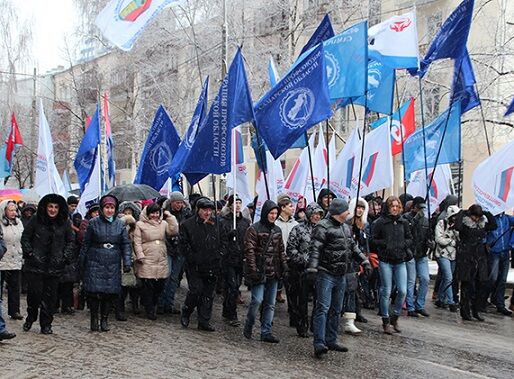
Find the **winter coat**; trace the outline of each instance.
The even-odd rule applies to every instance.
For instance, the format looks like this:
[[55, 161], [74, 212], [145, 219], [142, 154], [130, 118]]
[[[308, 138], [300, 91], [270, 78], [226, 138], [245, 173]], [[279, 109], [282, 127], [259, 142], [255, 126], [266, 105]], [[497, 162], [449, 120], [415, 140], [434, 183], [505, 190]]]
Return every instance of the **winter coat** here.
[[250, 221], [244, 217], [243, 217], [241, 213], [236, 217], [236, 231], [233, 230], [233, 213], [228, 207], [224, 207], [221, 212], [220, 224], [222, 248], [223, 255], [222, 260], [223, 267], [229, 266], [241, 268], [243, 267], [244, 252], [244, 239], [246, 231], [250, 226]]
[[[64, 270], [65, 264], [71, 262], [73, 256], [74, 242], [74, 234], [71, 228], [66, 200], [62, 196], [55, 194], [47, 194], [39, 202], [37, 212], [26, 225], [21, 238], [24, 262], [23, 270], [27, 272], [52, 276], [60, 276]], [[59, 211], [56, 217], [52, 219], [48, 217], [46, 208], [49, 203], [55, 203], [59, 205]]]
[[448, 218], [443, 219], [438, 222], [435, 229], [435, 240], [436, 244], [435, 255], [436, 258], [443, 257], [453, 262], [456, 258], [457, 250], [457, 246], [459, 242], [459, 232], [453, 227], [449, 227]]
[[123, 201], [119, 206], [119, 210], [117, 211], [121, 214], [123, 214], [124, 210], [127, 209], [131, 209], [133, 213], [133, 216], [137, 222], [139, 219], [141, 212], [141, 208], [139, 205], [134, 202], [130, 201]]
[[205, 221], [196, 215], [183, 222], [179, 229], [179, 248], [180, 252], [185, 257], [188, 270], [192, 270], [200, 275], [215, 275], [219, 274], [221, 267], [221, 245], [219, 239], [219, 234], [217, 222], [214, 218]]
[[514, 216], [508, 215], [501, 213], [495, 216], [495, 219], [498, 227], [487, 234], [487, 243], [489, 247], [489, 251], [493, 254], [504, 254], [508, 255], [510, 248], [510, 242], [512, 233], [512, 229], [514, 226]]
[[36, 204], [28, 203], [26, 205], [22, 207], [20, 211], [21, 215], [21, 220], [24, 227], [26, 226], [29, 221], [30, 221], [31, 217], [25, 217], [24, 215], [24, 211], [28, 209], [32, 209], [36, 214], [37, 208]]
[[344, 275], [350, 267], [353, 258], [360, 262], [366, 260], [365, 256], [363, 255], [353, 237], [349, 226], [344, 223], [339, 222], [331, 216], [320, 221], [313, 230], [312, 238], [309, 249], [310, 249], [309, 268], [325, 271], [332, 275]]
[[248, 284], [255, 285], [265, 283], [267, 279], [281, 279], [288, 270], [287, 262], [281, 229], [268, 221], [267, 217], [271, 210], [276, 209], [278, 210], [278, 206], [271, 200], [267, 200], [263, 205], [261, 213], [260, 221], [251, 225], [246, 232], [244, 241], [245, 263], [245, 274]]
[[[119, 218], [124, 224], [131, 242], [131, 254], [132, 262], [135, 262], [136, 258], [134, 251], [134, 245], [133, 241], [134, 237], [134, 233], [136, 225], [136, 220], [133, 216], [129, 215], [122, 215], [120, 214]], [[122, 284], [121, 282], [122, 287], [137, 287], [139, 283], [135, 275], [134, 268], [134, 264], [129, 272], [122, 272]]]
[[490, 212], [484, 212], [484, 216], [477, 222], [473, 221], [466, 211], [462, 211], [456, 216], [455, 229], [459, 231], [460, 242], [456, 256], [456, 263], [455, 276], [458, 281], [472, 281], [476, 279], [480, 281], [486, 281], [488, 278], [488, 256], [485, 244], [486, 234], [497, 227], [495, 219]]
[[410, 212], [402, 217], [408, 222], [411, 229], [412, 239], [413, 242], [412, 247], [412, 251], [415, 259], [420, 259], [426, 257], [429, 249], [430, 242], [434, 240], [431, 239], [431, 234], [430, 223], [427, 217], [426, 217], [421, 213], [414, 213]]
[[[172, 210], [170, 204], [169, 199], [163, 204], [163, 209], [168, 210], [175, 218], [179, 226], [179, 232], [181, 227], [181, 226], [185, 221], [193, 216], [190, 209], [184, 206], [181, 210], [177, 212]], [[179, 240], [180, 232], [178, 235], [168, 236], [167, 245], [167, 252], [169, 256], [176, 257], [182, 255], [182, 253], [180, 249], [180, 245]]]
[[412, 241], [412, 234], [408, 222], [398, 216], [394, 216], [387, 214], [382, 216], [373, 223], [371, 230], [373, 243], [377, 250], [379, 260], [391, 264], [396, 264], [408, 261], [412, 259], [413, 255], [411, 251]]
[[84, 288], [87, 292], [94, 293], [116, 294], [120, 292], [121, 288], [121, 261], [125, 267], [131, 267], [131, 245], [126, 228], [122, 220], [115, 218], [110, 222], [100, 211], [100, 216], [91, 219], [85, 235], [80, 253], [80, 266]]
[[7, 219], [5, 215], [5, 210], [10, 201], [5, 200], [0, 203], [0, 210], [1, 230], [2, 228], [4, 242], [7, 250], [0, 264], [0, 271], [7, 270], [21, 270], [23, 261], [23, 253], [21, 245], [21, 238], [24, 228], [20, 218], [16, 216], [14, 220]]
[[169, 271], [167, 254], [166, 239], [167, 235], [178, 235], [178, 225], [175, 217], [167, 212], [165, 213], [166, 220], [149, 220], [146, 207], [141, 213], [140, 218], [136, 225], [134, 233], [134, 249], [136, 256], [135, 272], [137, 277], [143, 279], [163, 279], [169, 277]]

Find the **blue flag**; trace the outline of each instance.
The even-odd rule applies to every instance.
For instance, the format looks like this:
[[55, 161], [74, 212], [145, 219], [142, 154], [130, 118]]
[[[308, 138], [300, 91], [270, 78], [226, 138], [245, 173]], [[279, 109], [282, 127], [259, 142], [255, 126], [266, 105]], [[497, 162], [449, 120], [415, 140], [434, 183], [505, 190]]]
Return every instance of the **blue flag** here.
[[504, 115], [505, 117], [509, 115], [514, 112], [514, 99], [513, 99], [507, 109], [505, 114]]
[[332, 113], [326, 78], [326, 70], [323, 51], [323, 45], [320, 44], [307, 55], [274, 87], [259, 100], [255, 106], [256, 128], [273, 156], [276, 160], [283, 153], [312, 126], [330, 117]]
[[456, 60], [455, 59], [451, 103], [460, 99], [462, 114], [480, 105], [480, 100], [478, 95], [475, 90], [475, 85], [476, 81], [471, 61], [467, 49], [466, 49], [462, 57]]
[[[435, 167], [436, 161], [436, 156], [442, 143], [442, 145], [439, 157], [437, 161], [437, 165], [459, 161], [461, 156], [461, 129], [460, 125], [461, 115], [461, 106], [460, 101], [456, 101], [444, 112], [439, 115], [432, 123], [425, 127], [426, 149], [427, 168]], [[423, 141], [423, 129], [419, 129], [408, 137], [404, 144], [404, 155], [406, 175], [410, 175], [413, 171], [420, 170], [425, 168], [425, 163]], [[446, 126], [446, 132], [444, 132]]]
[[95, 150], [101, 142], [99, 111], [98, 106], [95, 112], [85, 133], [74, 162], [74, 166], [77, 173], [78, 181], [80, 186], [81, 192], [83, 192], [90, 175], [94, 162], [95, 154]]
[[168, 170], [173, 158], [179, 146], [180, 140], [174, 125], [163, 106], [161, 104], [157, 111], [143, 150], [134, 183], [139, 184], [146, 184], [159, 191], [163, 186], [169, 177]]
[[300, 56], [307, 51], [324, 41], [331, 38], [335, 35], [329, 16], [326, 14], [308, 41], [300, 52]]
[[353, 26], [339, 34], [323, 42], [329, 91], [331, 100], [359, 97], [365, 94], [367, 86], [368, 46], [368, 22], [364, 21]]
[[438, 33], [433, 40], [423, 60], [420, 60], [420, 69], [409, 69], [410, 75], [418, 75], [422, 78], [426, 73], [430, 64], [435, 60], [447, 58], [458, 59], [465, 51], [472, 19], [474, 0], [463, 0], [455, 10], [450, 15], [445, 21]]
[[253, 121], [254, 117], [252, 100], [248, 84], [241, 51], [239, 48], [234, 58], [208, 113], [199, 130], [197, 137], [185, 162], [183, 172], [190, 173], [207, 173], [218, 174], [231, 172], [231, 143], [232, 129], [242, 123]]

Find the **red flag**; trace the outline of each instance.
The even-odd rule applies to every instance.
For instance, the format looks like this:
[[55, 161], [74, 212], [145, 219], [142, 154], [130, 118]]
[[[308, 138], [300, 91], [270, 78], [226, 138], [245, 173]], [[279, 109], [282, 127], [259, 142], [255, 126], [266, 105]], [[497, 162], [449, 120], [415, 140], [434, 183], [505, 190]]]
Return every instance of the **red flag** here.
[[[414, 100], [415, 99], [411, 98], [407, 108], [402, 113], [402, 109], [399, 110], [401, 117], [401, 122], [400, 124], [393, 114], [393, 119], [391, 128], [392, 146], [391, 150], [393, 156], [402, 152], [402, 136], [404, 143], [410, 135], [415, 131], [415, 119]], [[403, 130], [403, 136], [401, 135]]]
[[6, 159], [10, 167], [12, 166], [12, 159], [17, 147], [18, 147], [23, 145], [23, 141], [14, 113], [12, 113], [11, 120], [11, 130], [7, 141], [6, 142]]

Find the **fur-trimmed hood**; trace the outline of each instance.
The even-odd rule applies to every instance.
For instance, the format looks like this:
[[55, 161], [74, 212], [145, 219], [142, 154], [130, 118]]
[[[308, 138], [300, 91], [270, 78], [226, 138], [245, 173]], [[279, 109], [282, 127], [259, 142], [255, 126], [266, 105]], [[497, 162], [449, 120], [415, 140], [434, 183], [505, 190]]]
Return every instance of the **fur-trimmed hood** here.
[[56, 194], [47, 194], [39, 201], [36, 215], [39, 221], [43, 224], [49, 224], [53, 221], [48, 217], [46, 208], [49, 203], [59, 204], [59, 211], [57, 216], [55, 220], [59, 224], [65, 224], [69, 219], [68, 206], [65, 198], [60, 195]]
[[[359, 198], [359, 204], [364, 206], [364, 210], [363, 214], [361, 218], [362, 219], [362, 223], [364, 226], [367, 222], [368, 215], [369, 211], [369, 206], [367, 202], [364, 198], [360, 197]], [[353, 219], [355, 210], [356, 208], [356, 198], [354, 198], [350, 200], [349, 205], [349, 214], [347, 217], [347, 221], [349, 221]]]
[[130, 209], [133, 211], [133, 215], [136, 221], [139, 219], [141, 212], [142, 211], [140, 206], [134, 202], [130, 201], [123, 201], [119, 206], [119, 213], [124, 213], [122, 212], [126, 209]]
[[487, 224], [487, 220], [486, 216], [482, 216], [479, 220], [478, 222], [473, 221], [469, 215], [465, 214], [462, 219], [462, 223], [469, 228], [474, 229], [478, 229], [476, 228], [484, 229], [486, 222]]

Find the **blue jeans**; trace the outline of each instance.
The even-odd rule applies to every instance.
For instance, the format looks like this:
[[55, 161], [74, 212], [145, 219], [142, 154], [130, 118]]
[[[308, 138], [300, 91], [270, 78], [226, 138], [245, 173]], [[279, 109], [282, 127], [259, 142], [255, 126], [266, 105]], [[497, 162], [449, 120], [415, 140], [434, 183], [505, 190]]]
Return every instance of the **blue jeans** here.
[[319, 271], [316, 277], [315, 287], [316, 295], [316, 305], [313, 317], [314, 347], [316, 348], [326, 346], [331, 346], [337, 344], [337, 334], [339, 325], [339, 321], [344, 299], [346, 284], [345, 275], [334, 276], [324, 271]]
[[380, 286], [380, 311], [383, 318], [389, 317], [389, 302], [393, 285], [393, 278], [397, 291], [397, 293], [393, 307], [393, 315], [399, 316], [401, 313], [402, 306], [406, 296], [407, 286], [407, 274], [406, 263], [391, 264], [379, 260]]
[[509, 255], [509, 250], [501, 253], [490, 253], [489, 258], [489, 279], [488, 277], [491, 293], [491, 302], [498, 308], [505, 308], [505, 295], [507, 278], [510, 266]]
[[[414, 258], [406, 263], [407, 273], [407, 286], [406, 303], [408, 311], [420, 310], [425, 308], [425, 301], [428, 289], [430, 279], [429, 274], [428, 257], [424, 257], [419, 259]], [[416, 292], [416, 296], [414, 296], [416, 288], [416, 279], [419, 279], [419, 285]]]
[[270, 280], [268, 278], [265, 283], [252, 286], [251, 291], [251, 302], [249, 306], [245, 326], [245, 330], [251, 331], [253, 328], [259, 308], [262, 302], [261, 336], [271, 335], [272, 331], [272, 324], [274, 316], [276, 296], [278, 285], [278, 280], [274, 279]]
[[180, 274], [185, 262], [185, 258], [181, 255], [174, 257], [168, 256], [168, 263], [170, 270], [170, 274], [166, 281], [163, 291], [159, 299], [158, 305], [164, 308], [171, 309], [174, 305], [175, 293], [180, 284], [179, 281]]
[[455, 270], [455, 260], [451, 261], [447, 258], [443, 257], [439, 257], [437, 261], [441, 274], [441, 281], [438, 293], [438, 300], [444, 304], [452, 305], [456, 303], [453, 298], [453, 287], [452, 289], [453, 274]]
[[[6, 327], [5, 320], [3, 319], [2, 312], [2, 300], [0, 297], [0, 333], [4, 332], [6, 330], [5, 325]], [[1, 277], [1, 273], [0, 271], [0, 275]]]

